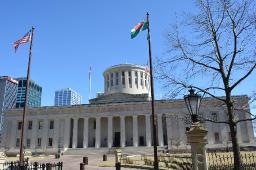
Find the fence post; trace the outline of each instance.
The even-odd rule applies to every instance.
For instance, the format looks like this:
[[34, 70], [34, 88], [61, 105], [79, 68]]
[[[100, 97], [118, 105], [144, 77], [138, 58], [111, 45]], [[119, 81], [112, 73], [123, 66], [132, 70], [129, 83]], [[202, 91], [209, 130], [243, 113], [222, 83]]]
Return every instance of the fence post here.
[[13, 170], [14, 169], [13, 162], [11, 162], [11, 170]]
[[42, 169], [43, 170], [45, 170], [45, 164], [44, 163], [41, 165]]
[[83, 157], [83, 163], [85, 163], [85, 165], [88, 165], [88, 157]]
[[46, 166], [46, 170], [52, 170], [52, 167], [50, 163], [47, 163]]
[[38, 170], [38, 162], [34, 162], [34, 170]]
[[80, 163], [80, 170], [85, 170], [85, 163]]
[[103, 161], [107, 161], [107, 155], [105, 153], [103, 156]]
[[114, 165], [116, 166], [116, 170], [121, 170], [121, 164], [122, 163], [118, 162]]

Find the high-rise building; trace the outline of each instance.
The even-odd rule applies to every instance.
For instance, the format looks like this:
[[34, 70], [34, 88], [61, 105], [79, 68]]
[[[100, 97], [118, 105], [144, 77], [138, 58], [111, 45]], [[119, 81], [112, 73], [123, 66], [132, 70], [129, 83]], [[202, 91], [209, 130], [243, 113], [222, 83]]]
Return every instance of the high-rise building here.
[[0, 128], [2, 127], [3, 117], [3, 112], [8, 109], [14, 108], [15, 107], [16, 95], [17, 95], [18, 81], [8, 76], [3, 76], [1, 77], [0, 78]]
[[[30, 80], [29, 85], [28, 106], [31, 107], [40, 107], [41, 105], [42, 87], [37, 84], [32, 80]], [[25, 78], [17, 78], [18, 82], [18, 88], [16, 102], [16, 108], [20, 108], [24, 107], [25, 96], [26, 86], [27, 79]]]
[[67, 89], [63, 89], [61, 90], [55, 91], [55, 106], [63, 106], [74, 105], [81, 104], [82, 98], [83, 97], [76, 92], [70, 88], [65, 88]]

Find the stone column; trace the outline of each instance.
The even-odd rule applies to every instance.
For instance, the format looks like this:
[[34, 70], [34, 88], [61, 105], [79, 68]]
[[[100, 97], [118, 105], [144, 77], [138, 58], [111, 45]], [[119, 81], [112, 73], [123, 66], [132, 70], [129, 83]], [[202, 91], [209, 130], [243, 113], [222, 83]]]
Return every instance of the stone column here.
[[159, 146], [162, 146], [160, 147], [164, 146], [163, 139], [163, 133], [162, 118], [162, 114], [157, 114], [158, 122], [157, 120], [158, 126], [157, 130], [158, 128], [158, 142]]
[[113, 143], [113, 139], [112, 134], [113, 136], [113, 128], [112, 130], [113, 124], [113, 118], [114, 117], [110, 116], [108, 118], [108, 147], [111, 148]]
[[139, 116], [135, 115], [133, 117], [133, 146], [136, 147], [138, 146], [138, 117]]
[[37, 147], [37, 136], [38, 122], [37, 120], [33, 119], [32, 122], [32, 126], [31, 141], [31, 148], [34, 149]]
[[206, 122], [206, 126], [208, 130], [209, 128], [208, 134], [208, 138], [207, 136], [208, 140], [209, 145], [210, 144], [214, 144], [214, 137], [213, 128], [214, 130], [213, 124], [216, 125], [215, 123], [210, 122]]
[[179, 143], [180, 143], [179, 147], [185, 147], [186, 142], [186, 138], [185, 134], [186, 132], [184, 122], [182, 118], [184, 114], [185, 113], [180, 113], [178, 117], [178, 121], [179, 135]]
[[56, 149], [60, 147], [59, 144], [59, 121], [60, 123], [59, 119], [55, 119], [54, 122], [54, 129], [53, 144], [53, 148], [57, 148]]
[[78, 124], [78, 118], [73, 118], [73, 137], [72, 148], [77, 148], [77, 136], [78, 132], [77, 134]]
[[[10, 147], [14, 149], [15, 147], [16, 149], [16, 142], [17, 138], [21, 138], [19, 137], [21, 136], [17, 137], [18, 126], [18, 122], [20, 122], [15, 119], [14, 118], [11, 122], [11, 135], [9, 143], [10, 141]], [[8, 143], [6, 143], [6, 146], [8, 146]], [[7, 131], [8, 131], [7, 127], [6, 130]]]
[[166, 117], [166, 121], [167, 135], [167, 141], [168, 149], [171, 149], [172, 145], [171, 147], [172, 144], [172, 140], [171, 142], [172, 138], [172, 134], [173, 136], [172, 132], [172, 128], [171, 119], [170, 115], [167, 115]]
[[65, 118], [64, 134], [64, 149], [67, 148], [69, 148], [70, 136], [70, 125], [71, 119], [69, 118]]
[[43, 152], [46, 152], [46, 148], [48, 147], [48, 136], [49, 124], [49, 120], [48, 119], [44, 119], [43, 122], [43, 133], [42, 137], [43, 139], [42, 144]]
[[242, 135], [241, 123], [238, 123], [237, 126], [237, 137], [238, 143], [242, 143], [243, 142]]
[[[249, 143], [254, 143], [254, 141], [255, 141], [253, 128], [252, 121], [244, 121], [246, 122], [242, 122], [238, 124], [244, 123], [245, 123], [245, 124], [247, 128], [247, 132], [246, 132], [248, 136]], [[251, 118], [250, 114], [248, 114], [245, 112], [241, 113], [244, 114], [245, 119], [251, 119]]]
[[125, 135], [125, 116], [121, 116], [120, 119], [120, 124], [121, 138], [121, 147], [125, 147], [126, 146], [125, 143], [126, 142]]
[[128, 71], [125, 71], [125, 88], [128, 88], [129, 86], [129, 80], [128, 75], [129, 77]]
[[136, 88], [135, 79], [135, 71], [132, 70], [131, 73], [132, 87], [132, 88]]
[[96, 117], [96, 130], [95, 137], [96, 135], [95, 139], [96, 137], [95, 148], [99, 148], [101, 145], [101, 139], [100, 134], [101, 136], [101, 130], [100, 132], [101, 128], [101, 117]]
[[[143, 83], [141, 84], [141, 75], [142, 75], [142, 77], [143, 77], [143, 73], [141, 71], [138, 71], [138, 86], [139, 86], [139, 89], [143, 89]], [[143, 82], [143, 78], [142, 78], [142, 82]], [[141, 74], [142, 73], [142, 74]]]
[[84, 129], [83, 144], [83, 148], [87, 148], [88, 146], [88, 137], [89, 139], [88, 132], [88, 117], [85, 117], [84, 120]]
[[150, 147], [152, 142], [151, 141], [152, 137], [151, 139], [151, 122], [150, 115], [147, 114], [146, 117], [146, 142], [148, 147]]

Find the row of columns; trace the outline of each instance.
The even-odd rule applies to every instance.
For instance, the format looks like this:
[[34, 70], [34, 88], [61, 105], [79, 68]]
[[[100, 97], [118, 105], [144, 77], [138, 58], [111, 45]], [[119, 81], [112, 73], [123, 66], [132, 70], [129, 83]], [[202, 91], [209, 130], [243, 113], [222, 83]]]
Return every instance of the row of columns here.
[[[61, 120], [58, 118], [53, 119], [54, 121], [54, 129], [50, 132], [49, 128], [50, 120], [46, 118], [42, 119], [43, 121], [43, 128], [38, 130], [39, 123], [39, 119], [33, 119], [32, 130], [30, 133], [31, 149], [37, 148], [37, 142], [38, 138], [41, 138], [41, 149], [46, 150], [48, 146], [48, 140], [51, 136], [53, 139], [53, 148], [58, 148], [63, 146], [63, 148], [69, 148], [71, 130], [73, 131], [72, 142], [72, 148], [77, 148], [78, 140], [78, 122], [79, 118], [73, 118], [73, 129], [71, 129], [71, 117], [65, 118], [63, 124], [64, 124], [63, 128], [64, 134], [62, 143], [60, 143], [60, 131], [62, 127], [60, 127]], [[152, 142], [152, 135], [151, 128], [152, 130], [151, 121], [151, 115], [145, 115], [145, 127], [146, 146], [151, 146]], [[133, 123], [132, 121], [133, 128], [132, 132], [133, 142], [133, 146], [137, 147], [139, 145], [138, 122], [138, 115], [133, 115], [132, 117]], [[126, 144], [125, 116], [120, 116], [120, 146], [125, 148]], [[107, 145], [110, 149], [113, 144], [113, 116], [107, 116], [108, 127], [107, 132], [108, 132]], [[96, 117], [95, 145], [96, 149], [97, 148], [101, 147], [101, 117]], [[11, 132], [10, 145], [15, 148], [16, 142], [16, 138], [19, 138], [20, 132], [17, 133], [18, 120], [12, 120], [12, 125]], [[89, 117], [84, 117], [83, 143], [83, 147], [86, 148], [88, 147], [89, 131], [88, 133], [89, 121]], [[162, 116], [160, 113], [158, 116], [158, 140], [159, 146], [164, 146], [163, 139], [162, 120]], [[24, 136], [25, 142], [26, 144], [27, 135], [28, 133], [26, 128]], [[38, 133], [39, 131], [41, 131], [39, 136]]]
[[[130, 87], [129, 80], [130, 77], [131, 79], [131, 84], [132, 88], [137, 87], [140, 89], [145, 89], [146, 91], [149, 87], [149, 74], [144, 71], [146, 70], [131, 70], [129, 71], [125, 71], [113, 72], [109, 72], [109, 73], [105, 75], [105, 92], [107, 92], [111, 90], [111, 89], [115, 89], [118, 87], [123, 87], [123, 86], [127, 88]], [[122, 84], [122, 78], [123, 80], [122, 73], [124, 72], [124, 74], [125, 84]], [[111, 81], [113, 81], [113, 86], [111, 86]], [[137, 78], [137, 83], [136, 85], [135, 78]], [[118, 73], [118, 77], [116, 77], [116, 73]], [[111, 79], [111, 75], [112, 73], [113, 77]], [[118, 84], [116, 84], [116, 82], [118, 79]], [[137, 77], [135, 76], [136, 74], [137, 71]], [[131, 74], [129, 78], [129, 73]], [[142, 80], [142, 85], [141, 83]], [[107, 85], [108, 83], [108, 87]]]
[[[151, 134], [151, 120], [150, 115], [145, 115], [145, 120], [146, 124], [145, 128], [146, 134], [146, 146], [151, 146], [152, 141]], [[125, 116], [120, 116], [120, 146], [125, 148], [126, 144], [125, 123]], [[97, 148], [101, 147], [101, 117], [96, 117], [95, 146]], [[133, 119], [133, 146], [137, 147], [138, 145], [138, 116], [134, 114]], [[111, 148], [113, 143], [113, 117], [109, 115], [108, 120], [108, 140], [107, 144], [109, 148]], [[77, 142], [78, 134], [78, 119], [80, 118], [73, 118], [73, 133], [72, 144], [72, 148], [77, 148], [77, 146], [78, 140]], [[162, 116], [160, 113], [158, 116], [158, 140], [159, 146], [164, 146], [163, 135]], [[89, 136], [88, 131], [88, 116], [82, 119], [84, 119], [84, 126], [83, 143], [83, 147], [86, 148], [88, 147], [88, 140]], [[69, 131], [65, 131], [66, 137], [65, 138], [65, 143], [64, 147], [67, 147], [69, 142], [69, 136], [67, 136], [71, 133], [66, 133]], [[70, 123], [68, 123], [68, 126], [64, 126], [67, 127], [65, 128], [70, 127]], [[66, 120], [67, 123], [71, 121]]]

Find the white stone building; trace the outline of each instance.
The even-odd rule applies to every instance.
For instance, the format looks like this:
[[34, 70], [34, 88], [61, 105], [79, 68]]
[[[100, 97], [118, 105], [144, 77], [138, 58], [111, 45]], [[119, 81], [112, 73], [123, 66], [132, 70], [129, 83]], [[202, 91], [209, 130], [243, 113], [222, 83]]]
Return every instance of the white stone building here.
[[[49, 153], [50, 152], [56, 152], [58, 148], [65, 150], [72, 148], [130, 147], [152, 146], [152, 136], [151, 109], [149, 90], [149, 76], [144, 67], [137, 65], [124, 64], [111, 67], [104, 72], [105, 86], [104, 93], [98, 95], [95, 99], [91, 99], [89, 104], [58, 107], [54, 106], [35, 108], [30, 108], [26, 118], [24, 143], [26, 149], [35, 152]], [[157, 143], [160, 147], [168, 145], [169, 148], [186, 148], [186, 140], [185, 129], [190, 126], [183, 118], [188, 114], [183, 99], [178, 100], [157, 100], [155, 103], [155, 110], [157, 121]], [[13, 109], [6, 112], [6, 121], [5, 130], [3, 136], [2, 148], [8, 153], [18, 153], [19, 149], [22, 113], [22, 109]], [[215, 124], [207, 122], [205, 125], [208, 130], [208, 147], [223, 147], [229, 142], [229, 129], [227, 125], [223, 124]], [[205, 98], [202, 102], [200, 111], [203, 115], [216, 120], [226, 120], [225, 111], [221, 106], [219, 102], [211, 98]], [[251, 122], [242, 122], [238, 127], [238, 139], [240, 144], [246, 146], [255, 145], [252, 124]], [[237, 101], [237, 105], [245, 106], [249, 109], [247, 96], [237, 96], [233, 99]], [[242, 113], [237, 113], [238, 118], [248, 118], [249, 115]]]

